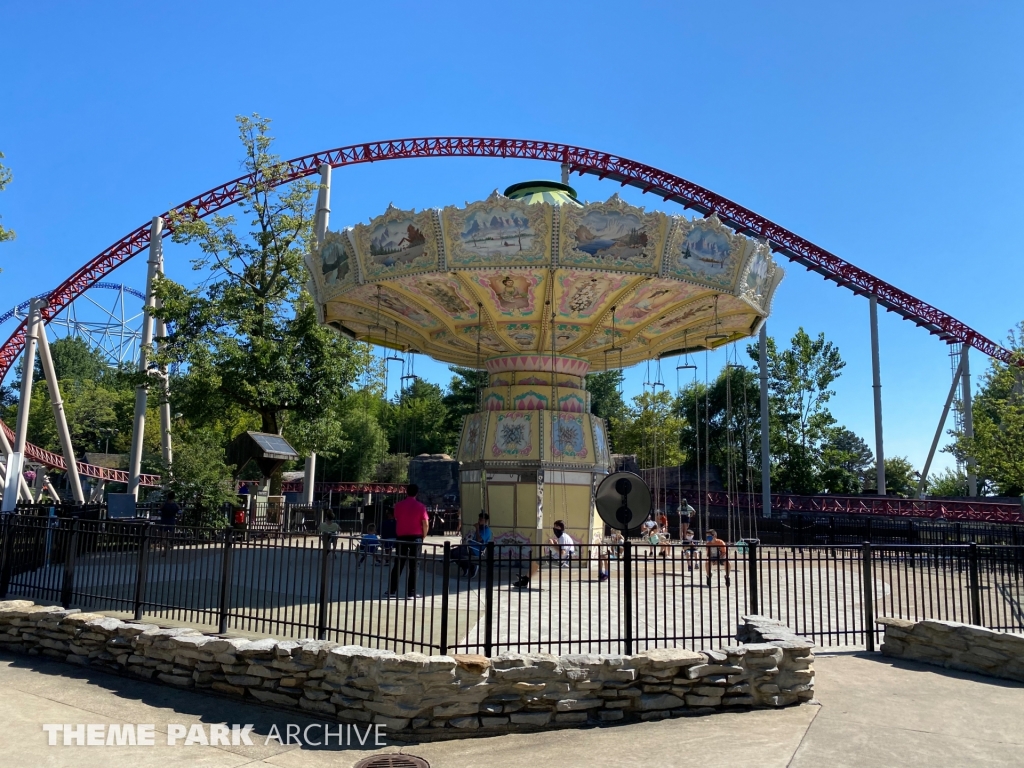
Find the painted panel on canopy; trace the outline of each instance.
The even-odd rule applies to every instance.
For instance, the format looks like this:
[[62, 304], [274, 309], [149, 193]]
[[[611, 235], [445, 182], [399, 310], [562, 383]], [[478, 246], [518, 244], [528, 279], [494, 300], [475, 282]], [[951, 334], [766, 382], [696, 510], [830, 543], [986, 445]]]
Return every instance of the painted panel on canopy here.
[[446, 207], [442, 212], [449, 268], [470, 267], [527, 266], [550, 263], [552, 206], [545, 203], [531, 204], [506, 198], [496, 191], [486, 200], [470, 204], [464, 208]]
[[485, 358], [494, 353], [502, 353], [511, 351], [506, 342], [486, 326], [474, 325], [459, 328], [460, 337], [464, 342], [475, 347], [478, 341], [481, 347], [481, 354]]
[[560, 211], [561, 222], [559, 264], [564, 265], [656, 274], [660, 267], [660, 260], [667, 232], [668, 217], [661, 212], [646, 213], [644, 209], [628, 205], [615, 194], [608, 202], [579, 208], [563, 207]]
[[358, 302], [375, 313], [379, 302], [379, 306], [383, 315], [389, 317], [398, 316], [399, 322], [406, 322], [415, 326], [419, 329], [435, 329], [440, 325], [440, 321], [427, 309], [411, 299], [385, 285], [364, 284], [345, 294], [345, 299]]
[[616, 309], [616, 326], [631, 328], [650, 321], [653, 316], [663, 314], [674, 306], [688, 300], [703, 291], [699, 287], [675, 280], [663, 279], [653, 279], [645, 282]]
[[756, 307], [765, 310], [769, 302], [771, 290], [776, 286], [781, 278], [778, 274], [779, 280], [775, 280], [776, 274], [784, 271], [776, 265], [771, 257], [769, 247], [765, 244], [758, 244], [748, 262], [741, 286], [743, 297]]
[[438, 268], [438, 244], [432, 212], [428, 210], [417, 213], [390, 207], [384, 214], [371, 220], [369, 225], [357, 225], [354, 229], [354, 238], [364, 277], [369, 282]]
[[453, 277], [437, 273], [429, 273], [424, 275], [408, 276], [395, 281], [396, 285], [416, 296], [428, 307], [442, 312], [455, 322], [475, 322], [479, 314], [475, 301], [461, 283]]
[[328, 231], [320, 248], [310, 256], [314, 267], [311, 271], [321, 293], [322, 300], [326, 301], [336, 296], [349, 286], [355, 283], [357, 267], [351, 245], [345, 233]]
[[485, 311], [499, 318], [519, 319], [539, 316], [543, 303], [543, 291], [546, 278], [544, 271], [535, 271], [510, 269], [508, 270], [473, 272], [472, 277], [473, 284], [484, 303]]
[[734, 233], [713, 215], [707, 218], [690, 221], [683, 216], [678, 219], [671, 233], [667, 253], [666, 275], [683, 279], [696, 281], [732, 292], [734, 291], [738, 273], [754, 245], [754, 241]]
[[[360, 340], [365, 340], [380, 343], [384, 342], [384, 331], [376, 322], [376, 314], [352, 305], [331, 302], [326, 305], [326, 322], [339, 321]], [[431, 349], [427, 337], [409, 326], [400, 324], [397, 335], [393, 326], [388, 329], [387, 340], [388, 345], [397, 348], [409, 347], [417, 350], [426, 351]]]
[[559, 314], [563, 318], [578, 321], [588, 321], [596, 318], [600, 310], [608, 306], [618, 292], [624, 288], [634, 278], [629, 275], [596, 272], [588, 270], [560, 271], [557, 278], [555, 303]]
[[521, 350], [533, 350], [535, 348], [540, 330], [540, 325], [535, 323], [509, 323], [501, 326], [503, 334], [512, 342], [515, 347]]
[[595, 449], [595, 463], [606, 466], [610, 464], [604, 419], [593, 414], [590, 419], [593, 434], [593, 438]]
[[657, 336], [674, 333], [680, 330], [697, 327], [713, 321], [714, 305], [713, 297], [703, 296], [663, 317], [644, 329], [644, 334]]

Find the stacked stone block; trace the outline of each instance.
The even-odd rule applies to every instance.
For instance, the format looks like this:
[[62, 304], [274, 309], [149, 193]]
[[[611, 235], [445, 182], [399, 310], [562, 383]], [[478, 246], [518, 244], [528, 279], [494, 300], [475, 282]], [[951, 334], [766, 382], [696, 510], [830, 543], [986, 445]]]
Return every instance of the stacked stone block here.
[[1006, 679], [1024, 682], [1024, 636], [961, 623], [935, 620], [914, 621], [894, 618], [879, 618], [878, 622], [885, 626], [884, 640], [881, 650], [884, 655], [928, 663], [947, 668], [978, 673]]
[[[779, 625], [747, 620], [742, 633], [759, 641], [703, 652], [675, 648], [650, 650], [633, 655], [567, 655], [504, 653], [490, 659], [477, 655], [427, 656], [417, 653], [400, 654], [324, 641], [253, 640], [205, 635], [191, 628], [165, 628], [21, 601], [0, 602], [0, 648], [20, 653], [37, 654], [181, 688], [204, 690], [343, 722], [384, 724], [391, 736], [446, 737], [667, 718], [755, 707], [781, 707], [813, 698], [813, 657], [811, 645]], [[769, 635], [786, 634], [781, 640], [761, 641]]]

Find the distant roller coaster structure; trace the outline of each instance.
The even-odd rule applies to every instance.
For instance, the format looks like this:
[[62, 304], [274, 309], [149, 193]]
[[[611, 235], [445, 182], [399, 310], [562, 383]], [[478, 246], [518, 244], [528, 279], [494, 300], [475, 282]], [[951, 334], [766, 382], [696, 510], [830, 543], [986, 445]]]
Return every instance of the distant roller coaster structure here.
[[[65, 311], [57, 315], [48, 324], [58, 337], [74, 336], [82, 339], [102, 354], [111, 368], [134, 364], [138, 357], [142, 321], [144, 313], [141, 303], [136, 310], [131, 310], [126, 303], [126, 297], [130, 296], [145, 302], [145, 294], [140, 290], [116, 282], [97, 282], [69, 303]], [[24, 301], [0, 315], [0, 325], [11, 319], [26, 320], [32, 299], [50, 298], [50, 291]], [[99, 289], [114, 294], [111, 301], [103, 301], [99, 295], [90, 295]]]
[[[961, 354], [945, 409], [948, 413], [958, 382], [969, 399], [969, 374], [966, 351], [971, 347], [1006, 364], [1024, 366], [1021, 358], [954, 317], [880, 279], [781, 226], [712, 191], [671, 173], [616, 155], [561, 143], [516, 139], [467, 137], [426, 137], [354, 144], [311, 154], [287, 161], [288, 170], [276, 183], [283, 184], [312, 175], [324, 169], [390, 160], [435, 157], [478, 157], [543, 160], [560, 164], [565, 177], [571, 173], [588, 174], [628, 185], [707, 216], [713, 216], [737, 233], [765, 242], [771, 250], [870, 301], [878, 465], [883, 468], [881, 445], [881, 412], [877, 346], [877, 305], [902, 316], [948, 344], [957, 344]], [[41, 323], [52, 323], [68, 305], [125, 261], [146, 250], [173, 231], [173, 220], [182, 217], [205, 217], [241, 201], [247, 188], [259, 179], [249, 175], [230, 181], [190, 199], [159, 217], [161, 226], [141, 225], [91, 259], [47, 295], [47, 303], [38, 311]], [[28, 340], [28, 323], [24, 318], [0, 349], [0, 382], [10, 372]], [[26, 458], [64, 470], [64, 458], [28, 443], [25, 447]], [[77, 463], [80, 472], [87, 477], [126, 482], [128, 473]], [[140, 485], [160, 484], [158, 476], [141, 476]], [[763, 493], [765, 512], [770, 508], [770, 494], [766, 484]], [[0, 421], [4, 433], [13, 437], [13, 431]], [[880, 475], [879, 490], [884, 489], [884, 474]], [[963, 405], [970, 414], [969, 400]]]

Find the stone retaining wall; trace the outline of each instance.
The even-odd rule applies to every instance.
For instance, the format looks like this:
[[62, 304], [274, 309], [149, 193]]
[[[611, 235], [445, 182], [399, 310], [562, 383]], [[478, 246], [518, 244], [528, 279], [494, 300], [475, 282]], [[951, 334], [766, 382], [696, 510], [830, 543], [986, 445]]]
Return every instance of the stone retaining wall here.
[[814, 680], [812, 645], [776, 622], [760, 617], [747, 617], [739, 635], [754, 642], [700, 653], [681, 649], [656, 649], [633, 655], [565, 655], [505, 653], [490, 659], [477, 655], [427, 656], [416, 653], [401, 654], [322, 641], [253, 640], [205, 635], [191, 628], [164, 628], [23, 601], [0, 602], [0, 649], [49, 657], [181, 688], [204, 690], [344, 722], [385, 724], [391, 737], [448, 738], [466, 735], [664, 718], [740, 708], [779, 707], [811, 700]]
[[992, 630], [983, 627], [953, 622], [933, 620], [914, 621], [892, 618], [879, 618], [878, 622], [885, 625], [884, 641], [881, 650], [884, 655], [924, 662], [948, 668], [972, 672], [1024, 682], [1024, 636]]

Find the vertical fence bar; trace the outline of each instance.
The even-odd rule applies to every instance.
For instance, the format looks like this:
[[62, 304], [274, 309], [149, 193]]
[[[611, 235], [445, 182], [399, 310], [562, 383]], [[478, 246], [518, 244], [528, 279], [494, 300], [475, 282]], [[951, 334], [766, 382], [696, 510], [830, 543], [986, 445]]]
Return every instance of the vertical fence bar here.
[[71, 606], [74, 583], [74, 572], [76, 551], [78, 546], [79, 528], [79, 520], [76, 518], [71, 521], [71, 525], [65, 557], [63, 580], [61, 594], [61, 600], [62, 606], [66, 609]]
[[151, 524], [146, 523], [142, 526], [139, 538], [136, 579], [134, 594], [134, 621], [142, 620], [147, 575], [151, 532]]
[[7, 514], [3, 516], [3, 529], [4, 543], [2, 557], [2, 567], [0, 567], [0, 598], [6, 598], [13, 575], [14, 541], [16, 529], [14, 514]]
[[224, 546], [222, 550], [222, 558], [221, 579], [219, 601], [219, 614], [218, 631], [221, 635], [227, 632], [228, 624], [228, 616], [230, 608], [230, 599], [232, 572], [232, 550], [234, 539], [234, 530], [225, 528], [224, 535]]
[[[318, 640], [326, 640], [326, 630], [327, 626], [329, 598], [328, 589], [328, 559], [334, 540], [330, 534], [325, 534], [321, 536], [320, 561], [319, 596], [317, 634]], [[415, 560], [409, 566], [415, 568]]]
[[747, 552], [749, 609], [750, 613], [756, 615], [760, 614], [760, 606], [758, 576], [758, 547], [759, 541], [756, 539], [752, 539], [747, 542], [748, 546]]
[[495, 546], [493, 541], [489, 541], [486, 547], [486, 596], [485, 619], [485, 656], [491, 657], [492, 653], [493, 639], [492, 633], [494, 580], [494, 556]]
[[633, 623], [632, 576], [632, 546], [630, 540], [624, 537], [623, 552], [623, 585], [624, 643], [624, 655], [633, 655]]
[[969, 545], [969, 586], [971, 623], [977, 626], [983, 626], [982, 619], [979, 568], [979, 561], [978, 546], [975, 541], [971, 541]]
[[451, 542], [446, 540], [443, 545], [442, 583], [439, 652], [443, 656], [448, 654], [448, 621], [449, 599], [449, 585], [451, 561]]
[[865, 643], [867, 652], [873, 652], [875, 648], [875, 634], [873, 582], [872, 547], [870, 541], [865, 541], [862, 546], [862, 564], [864, 619]]

